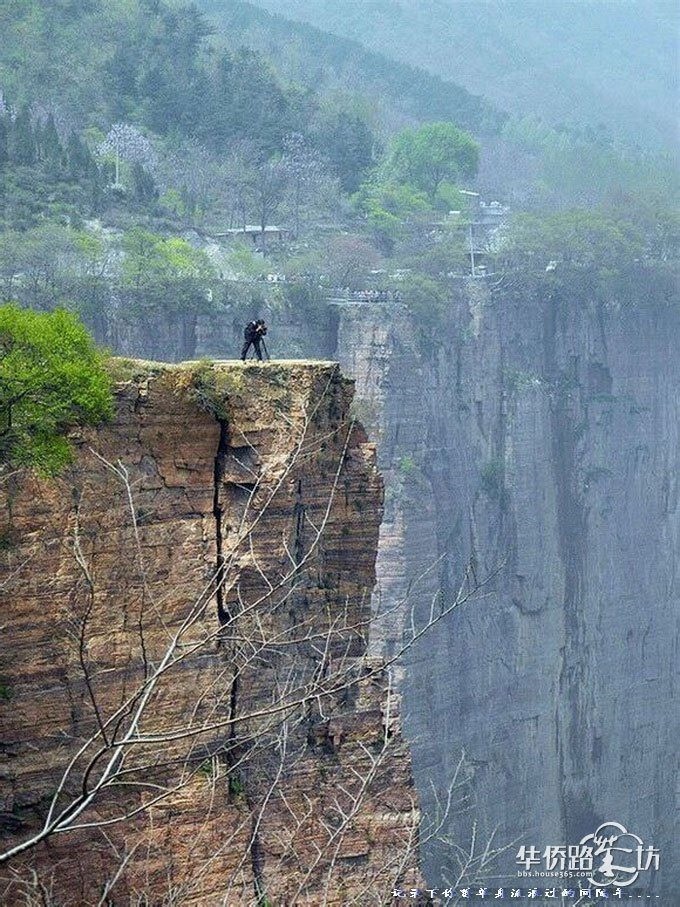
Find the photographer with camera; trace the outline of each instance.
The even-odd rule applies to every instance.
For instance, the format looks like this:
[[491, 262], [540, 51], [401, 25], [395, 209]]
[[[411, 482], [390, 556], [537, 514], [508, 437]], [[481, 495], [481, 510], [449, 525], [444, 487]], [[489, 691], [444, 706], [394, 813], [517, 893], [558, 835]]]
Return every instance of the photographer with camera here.
[[248, 323], [244, 330], [244, 343], [241, 353], [241, 360], [245, 362], [251, 344], [254, 348], [258, 361], [263, 361], [262, 349], [260, 345], [264, 346], [265, 355], [268, 359], [269, 357], [264, 338], [267, 333], [267, 327], [264, 319], [258, 319]]

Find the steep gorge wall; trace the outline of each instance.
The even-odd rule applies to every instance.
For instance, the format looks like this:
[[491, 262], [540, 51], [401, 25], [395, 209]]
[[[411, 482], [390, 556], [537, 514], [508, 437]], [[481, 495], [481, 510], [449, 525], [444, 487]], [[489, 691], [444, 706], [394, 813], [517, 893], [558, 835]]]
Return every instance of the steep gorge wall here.
[[[676, 695], [678, 662], [678, 473], [680, 417], [680, 320], [676, 312], [643, 298], [601, 306], [579, 297], [527, 299], [518, 294], [491, 293], [483, 281], [463, 287], [452, 307], [450, 325], [437, 354], [428, 356], [404, 313], [374, 310], [347, 314], [340, 327], [340, 360], [358, 379], [360, 411], [372, 415], [386, 484], [386, 518], [381, 529], [378, 578], [383, 594], [375, 609], [399, 607], [402, 622], [384, 621], [379, 645], [394, 648], [409, 625], [411, 606], [424, 618], [434, 595], [445, 606], [472, 578], [490, 578], [481, 595], [444, 619], [408, 655], [403, 678], [407, 735], [412, 742], [415, 772], [426, 816], [432, 821], [446, 802], [449, 781], [459, 782], [445, 829], [462, 847], [469, 846], [474, 823], [481, 847], [494, 832], [496, 845], [517, 842], [489, 871], [509, 881], [516, 877], [515, 853], [520, 843], [544, 846], [577, 843], [604, 821], [618, 821], [661, 850], [661, 872], [644, 875], [638, 885], [672, 900], [679, 884], [677, 857], [678, 712]], [[451, 846], [433, 841], [426, 846], [425, 868], [432, 885], [456, 874]]]
[[399, 731], [399, 698], [391, 689], [379, 658], [365, 657], [382, 493], [373, 448], [349, 414], [352, 388], [332, 363], [242, 367], [127, 363], [116, 393], [116, 417], [111, 424], [75, 437], [76, 461], [55, 481], [19, 472], [2, 480], [3, 519], [0, 586], [2, 597], [0, 824], [3, 848], [25, 841], [48, 821], [52, 796], [70, 760], [74, 760], [55, 808], [68, 828], [0, 867], [2, 902], [15, 904], [31, 893], [33, 869], [43, 889], [63, 905], [95, 904], [111, 885], [106, 903], [125, 903], [146, 895], [150, 903], [229, 904], [267, 903], [340, 904], [381, 900], [394, 884], [417, 885], [418, 810], [408, 753]]

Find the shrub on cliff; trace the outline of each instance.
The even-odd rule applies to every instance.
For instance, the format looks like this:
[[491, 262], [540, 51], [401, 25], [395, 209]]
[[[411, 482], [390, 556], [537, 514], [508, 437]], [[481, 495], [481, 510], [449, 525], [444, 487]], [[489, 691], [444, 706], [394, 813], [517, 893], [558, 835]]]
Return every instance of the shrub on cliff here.
[[450, 303], [444, 286], [434, 279], [417, 274], [412, 274], [398, 284], [398, 288], [413, 319], [418, 341], [423, 351], [428, 355], [441, 344], [443, 335], [450, 321]]
[[55, 474], [70, 461], [71, 449], [65, 433], [74, 426], [99, 423], [112, 415], [112, 399], [109, 378], [104, 368], [102, 355], [81, 323], [71, 314], [60, 310], [50, 313], [40, 313], [7, 305], [0, 307], [0, 471], [9, 465], [33, 467], [46, 474]]

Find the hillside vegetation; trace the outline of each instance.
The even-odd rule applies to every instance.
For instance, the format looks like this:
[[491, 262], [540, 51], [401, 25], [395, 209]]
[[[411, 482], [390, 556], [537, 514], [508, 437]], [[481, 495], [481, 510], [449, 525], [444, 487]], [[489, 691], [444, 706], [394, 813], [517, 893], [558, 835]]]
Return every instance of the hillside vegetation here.
[[[327, 288], [396, 292], [428, 324], [445, 316], [452, 280], [470, 272], [468, 192], [476, 186], [534, 214], [530, 232], [513, 220], [486, 255], [486, 267], [543, 273], [550, 260], [577, 260], [594, 228], [605, 222], [625, 240], [614, 243], [600, 283], [632, 265], [670, 264], [678, 236], [673, 161], [623, 149], [582, 129], [556, 130], [529, 115], [505, 121], [493, 106], [455, 86], [314, 30], [271, 16], [240, 0], [203, 1], [213, 19], [193, 6], [161, 0], [29, 0], [2, 9], [5, 39], [0, 46], [0, 296], [45, 311], [59, 306], [74, 309], [103, 337], [108, 316], [138, 318], [153, 310], [175, 319], [232, 311], [236, 320], [260, 304], [252, 284], [274, 270], [292, 278], [278, 293], [281, 306], [312, 308], [323, 321]], [[265, 245], [265, 226], [283, 225], [287, 241], [254, 252], [252, 240], [216, 242], [210, 237], [253, 224]], [[567, 267], [551, 279], [568, 281]]]
[[363, 43], [366, 47], [440, 75], [492, 100], [504, 109], [520, 115], [537, 114], [553, 125], [603, 127], [617, 137], [643, 145], [674, 145], [677, 141], [677, 41], [680, 24], [680, 8], [671, 0], [572, 0], [560, 3], [538, 0], [346, 0], [254, 0], [259, 6]]
[[507, 116], [479, 93], [473, 95], [454, 80], [441, 77], [416, 66], [394, 60], [389, 53], [375, 53], [357, 41], [329, 34], [320, 29], [273, 14], [241, 0], [198, 0], [197, 4], [216, 25], [221, 39], [230, 47], [245, 45], [256, 48], [267, 55], [283, 78], [327, 94], [337, 91], [357, 93], [369, 101], [376, 117], [388, 126], [405, 117], [416, 119], [448, 119], [475, 133], [496, 133]]
[[[674, 194], [677, 190], [678, 157], [675, 136], [675, 46], [672, 36], [679, 23], [671, 7], [635, 0], [636, 16], [630, 13], [633, 4], [589, 3], [537, 4], [530, 0], [484, 0], [477, 4], [443, 0], [414, 3], [392, 0], [349, 0], [341, 5], [314, 0], [255, 0], [259, 5], [282, 15], [270, 15], [238, 0], [198, 0], [228, 45], [253, 44], [275, 59], [282, 72], [305, 85], [310, 79], [324, 90], [357, 90], [368, 101], [376, 122], [398, 128], [398, 115], [424, 119], [450, 119], [482, 138], [481, 189], [516, 205], [538, 208], [600, 203], [614, 192]], [[514, 115], [498, 114], [489, 99]], [[638, 44], [633, 36], [641, 31], [644, 40]], [[298, 18], [295, 24], [283, 18], [285, 14]]]

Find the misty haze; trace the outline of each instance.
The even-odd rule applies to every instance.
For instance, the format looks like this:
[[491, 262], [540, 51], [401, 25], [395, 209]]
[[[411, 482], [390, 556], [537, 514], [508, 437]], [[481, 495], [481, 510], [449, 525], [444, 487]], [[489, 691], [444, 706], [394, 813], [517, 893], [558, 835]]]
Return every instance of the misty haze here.
[[495, 903], [585, 905], [634, 897], [665, 907], [680, 905], [679, 764], [680, 377], [678, 95], [680, 7], [672, 0], [0, 0], [0, 905], [238, 907]]

